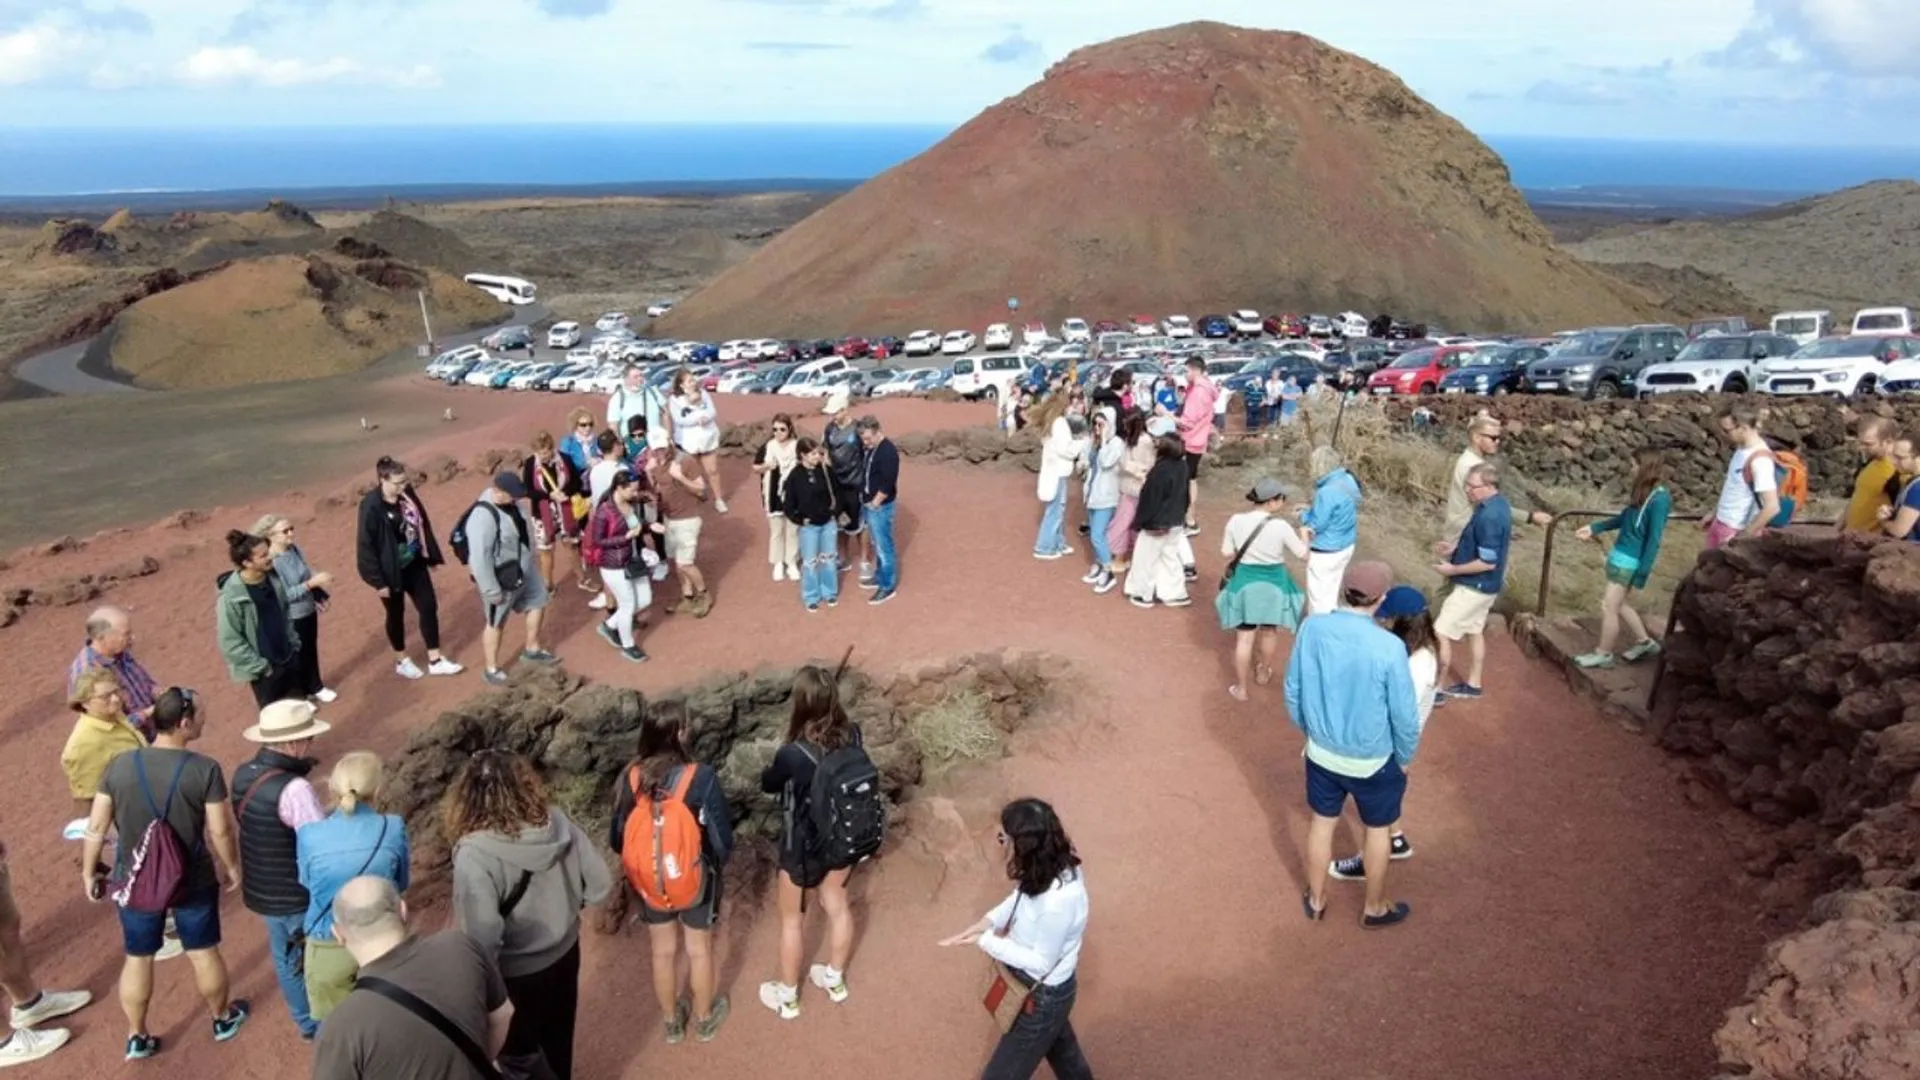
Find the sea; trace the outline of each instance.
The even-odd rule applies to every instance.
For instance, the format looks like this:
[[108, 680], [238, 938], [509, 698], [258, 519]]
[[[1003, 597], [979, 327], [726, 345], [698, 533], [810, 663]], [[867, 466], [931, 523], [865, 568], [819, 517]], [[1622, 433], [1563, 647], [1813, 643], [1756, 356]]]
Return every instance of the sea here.
[[[592, 188], [628, 184], [723, 184], [739, 188], [763, 180], [858, 182], [922, 152], [952, 131], [947, 125], [651, 125], [421, 126], [140, 130], [0, 127], [0, 201], [56, 197], [270, 190], [294, 195], [307, 189], [419, 189], [470, 185], [496, 189]], [[1826, 191], [1878, 179], [1920, 177], [1920, 147], [1900, 148], [1639, 141], [1488, 135], [1484, 139], [1507, 160], [1517, 186], [1531, 190], [1634, 186], [1772, 192], [1784, 197]]]

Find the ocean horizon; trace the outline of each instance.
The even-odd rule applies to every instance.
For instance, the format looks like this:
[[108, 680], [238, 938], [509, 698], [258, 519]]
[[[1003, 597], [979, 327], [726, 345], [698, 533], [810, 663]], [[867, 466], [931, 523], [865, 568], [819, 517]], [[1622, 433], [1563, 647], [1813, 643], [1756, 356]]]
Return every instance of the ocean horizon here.
[[[946, 125], [742, 124], [637, 124], [145, 129], [0, 127], [0, 198], [86, 197], [239, 191], [454, 186], [557, 188], [629, 184], [722, 183], [733, 185], [760, 180], [861, 182], [931, 147], [954, 129]], [[1692, 188], [1810, 194], [1882, 179], [1920, 178], [1920, 148], [1852, 147], [1486, 135], [1481, 138], [1507, 161], [1516, 186], [1532, 191], [1615, 186]]]

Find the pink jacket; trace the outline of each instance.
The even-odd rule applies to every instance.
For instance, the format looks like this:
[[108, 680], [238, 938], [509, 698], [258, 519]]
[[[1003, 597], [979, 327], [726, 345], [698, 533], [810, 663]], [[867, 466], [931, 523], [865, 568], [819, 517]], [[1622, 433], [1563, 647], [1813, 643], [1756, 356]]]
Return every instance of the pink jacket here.
[[1213, 427], [1214, 413], [1219, 389], [1212, 380], [1202, 376], [1189, 386], [1178, 425], [1186, 452], [1192, 454], [1204, 453], [1207, 449]]

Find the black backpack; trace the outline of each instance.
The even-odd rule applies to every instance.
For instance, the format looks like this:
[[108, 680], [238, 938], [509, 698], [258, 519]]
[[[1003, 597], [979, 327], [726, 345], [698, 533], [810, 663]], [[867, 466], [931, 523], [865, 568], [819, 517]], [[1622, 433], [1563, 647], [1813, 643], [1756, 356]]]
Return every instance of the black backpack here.
[[856, 742], [819, 756], [814, 748], [804, 743], [796, 744], [816, 766], [806, 802], [811, 831], [810, 853], [829, 869], [847, 868], [878, 854], [885, 837], [886, 810], [879, 772], [861, 745]]
[[[471, 514], [471, 508], [467, 514], [463, 515], [452, 531], [449, 537], [449, 544], [456, 558], [461, 565], [469, 565], [471, 553], [470, 540], [467, 529], [467, 521]], [[489, 501], [482, 499], [474, 503], [474, 507], [484, 507], [494, 516], [497, 536], [500, 515], [498, 508]]]

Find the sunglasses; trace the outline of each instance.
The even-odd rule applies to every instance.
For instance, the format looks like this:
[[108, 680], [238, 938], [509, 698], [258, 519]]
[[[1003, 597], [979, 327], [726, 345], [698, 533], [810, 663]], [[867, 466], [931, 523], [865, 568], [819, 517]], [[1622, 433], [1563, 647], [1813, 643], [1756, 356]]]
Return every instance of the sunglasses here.
[[593, 423], [590, 421], [584, 421], [576, 424], [577, 429], [587, 430], [593, 428]]

